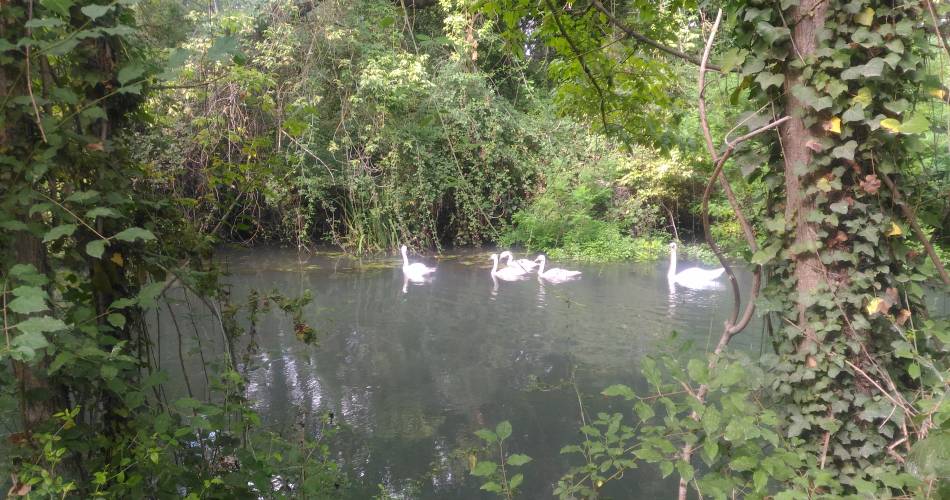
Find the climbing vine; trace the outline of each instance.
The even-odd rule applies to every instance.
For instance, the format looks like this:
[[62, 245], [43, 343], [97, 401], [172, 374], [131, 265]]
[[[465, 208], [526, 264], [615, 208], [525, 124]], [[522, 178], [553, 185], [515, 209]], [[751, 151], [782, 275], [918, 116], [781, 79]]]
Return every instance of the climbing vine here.
[[[942, 263], [912, 205], [923, 166], [918, 158], [935, 132], [930, 116], [935, 106], [945, 106], [947, 93], [931, 63], [945, 38], [947, 7], [924, 2], [794, 0], [725, 2], [717, 17], [715, 5], [693, 6], [696, 19], [704, 24], [706, 44], [687, 55], [663, 43], [662, 32], [650, 38], [650, 18], [665, 6], [591, 0], [564, 5], [549, 3], [533, 11], [522, 2], [513, 2], [527, 21], [558, 28], [548, 41], [564, 62], [583, 67], [567, 87], [584, 86], [602, 102], [616, 102], [608, 86], [613, 69], [588, 63], [599, 58], [615, 59], [619, 50], [585, 42], [592, 37], [623, 42], [628, 51], [667, 62], [677, 57], [698, 71], [700, 127], [713, 165], [703, 202], [707, 241], [729, 269], [709, 230], [708, 201], [717, 184], [732, 207], [747, 242], [755, 276], [743, 307], [737, 281], [731, 277], [737, 303], [717, 346], [707, 359], [681, 364], [672, 357], [646, 364], [644, 372], [655, 394], [638, 394], [624, 386], [613, 386], [604, 393], [634, 401], [637, 426], [623, 424], [622, 415], [603, 415], [582, 429], [584, 442], [563, 451], [581, 455], [587, 464], [571, 470], [556, 490], [564, 497], [592, 496], [639, 460], [659, 463], [664, 474], [680, 473], [680, 499], [691, 490], [716, 497], [781, 493], [778, 497], [857, 494], [870, 496], [935, 495], [947, 473], [946, 457], [932, 450], [947, 448], [950, 407], [945, 400], [950, 336], [945, 323], [927, 318], [927, 291], [950, 283]], [[742, 332], [756, 311], [765, 318], [772, 352], [756, 362], [734, 360], [725, 347]], [[714, 138], [707, 119], [709, 106], [734, 106], [747, 102], [746, 115], [723, 137]], [[747, 183], [763, 188], [761, 211], [737, 203], [732, 185]], [[734, 88], [727, 102], [706, 103], [708, 79], [727, 81]], [[661, 403], [666, 416], [657, 424], [650, 403]], [[693, 464], [698, 452], [709, 470], [700, 473]], [[481, 3], [485, 13], [497, 12], [499, 1]], [[752, 166], [733, 173], [735, 157]], [[754, 384], [742, 383], [754, 371]]]

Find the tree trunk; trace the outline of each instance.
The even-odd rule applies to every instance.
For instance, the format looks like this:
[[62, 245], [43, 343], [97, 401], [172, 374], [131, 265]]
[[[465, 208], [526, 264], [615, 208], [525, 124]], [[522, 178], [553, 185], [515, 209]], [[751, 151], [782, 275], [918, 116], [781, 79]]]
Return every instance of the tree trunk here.
[[[815, 138], [814, 132], [806, 127], [802, 119], [806, 112], [805, 105], [792, 95], [792, 88], [799, 82], [800, 73], [791, 68], [786, 74], [785, 89], [787, 98], [784, 115], [793, 117], [780, 128], [780, 137], [785, 163], [784, 172], [786, 196], [785, 219], [795, 227], [794, 244], [796, 248], [805, 248], [818, 243], [817, 224], [808, 220], [808, 214], [815, 209], [814, 203], [805, 197], [805, 189], [810, 178], [814, 178], [816, 173], [807, 167], [811, 162], [811, 152], [807, 144]], [[793, 14], [794, 24], [791, 31], [794, 56], [804, 58], [815, 51], [817, 46], [817, 30], [824, 25], [828, 4], [823, 0], [803, 0]], [[794, 275], [797, 281], [796, 288], [800, 298], [812, 293], [822, 280], [821, 265], [816, 253], [811, 251], [798, 254], [794, 259]], [[806, 352], [813, 348], [815, 341], [814, 328], [809, 328], [805, 305], [799, 301], [797, 323], [805, 337], [799, 345], [799, 352]], [[815, 367], [814, 358], [809, 355], [807, 361], [809, 367]]]

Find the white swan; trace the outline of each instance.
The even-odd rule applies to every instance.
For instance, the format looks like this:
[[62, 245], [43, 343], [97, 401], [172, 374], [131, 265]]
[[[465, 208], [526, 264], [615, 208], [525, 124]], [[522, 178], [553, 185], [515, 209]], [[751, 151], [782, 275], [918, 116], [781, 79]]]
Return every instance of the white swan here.
[[693, 267], [677, 272], [677, 245], [674, 241], [669, 244], [670, 252], [670, 265], [667, 276], [669, 281], [688, 287], [697, 288], [707, 287], [717, 280], [724, 272], [724, 268], [712, 269], [704, 269]]
[[577, 277], [583, 274], [579, 271], [575, 271], [558, 268], [552, 268], [545, 271], [546, 259], [545, 255], [541, 254], [535, 259], [540, 261], [540, 266], [538, 270], [538, 278], [547, 280], [555, 283], [569, 280]]
[[[511, 251], [505, 251], [500, 254], [500, 258], [507, 258], [506, 265], [510, 267], [520, 268], [526, 272], [532, 272], [538, 265], [537, 261], [526, 259], [515, 259]], [[514, 265], [511, 263], [514, 259]]]
[[523, 269], [518, 269], [514, 267], [506, 267], [499, 270], [498, 267], [499, 259], [499, 255], [493, 253], [490, 257], [494, 263], [491, 272], [491, 276], [506, 281], [513, 281], [521, 279], [525, 277], [526, 273]]
[[405, 278], [411, 281], [424, 281], [428, 275], [435, 272], [436, 268], [427, 266], [421, 263], [411, 263], [410, 265], [407, 255], [407, 245], [401, 245], [401, 252], [403, 260], [403, 266], [402, 268]]

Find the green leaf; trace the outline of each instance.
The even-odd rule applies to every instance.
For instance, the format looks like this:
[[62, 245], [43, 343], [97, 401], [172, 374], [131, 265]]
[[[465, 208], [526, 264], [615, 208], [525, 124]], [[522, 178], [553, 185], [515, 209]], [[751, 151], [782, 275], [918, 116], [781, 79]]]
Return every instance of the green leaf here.
[[137, 227], [133, 227], [124, 230], [113, 236], [115, 238], [122, 241], [132, 242], [138, 239], [145, 241], [156, 239], [153, 233], [145, 229]]
[[104, 15], [110, 11], [114, 7], [111, 5], [104, 5], [90, 4], [84, 6], [80, 9], [82, 13], [91, 19], [94, 20]]
[[875, 9], [869, 7], [854, 16], [855, 23], [865, 26], [871, 26], [874, 17]]
[[674, 469], [673, 463], [668, 461], [660, 462], [660, 468], [663, 479], [667, 477], [672, 473]]
[[488, 443], [494, 443], [498, 438], [495, 433], [488, 429], [482, 429], [475, 431], [475, 435]]
[[692, 466], [684, 461], [681, 460], [676, 463], [676, 468], [680, 475], [682, 479], [688, 482], [692, 480], [694, 474], [694, 470]]
[[854, 160], [854, 153], [857, 146], [857, 142], [853, 140], [849, 140], [848, 142], [840, 146], [836, 147], [832, 150], [832, 157], [837, 158], [850, 160]]
[[804, 104], [818, 111], [832, 107], [833, 102], [830, 96], [819, 96], [815, 89], [804, 85], [798, 84], [793, 87], [792, 94], [800, 101]]
[[918, 363], [914, 362], [909, 365], [907, 371], [910, 376], [914, 379], [919, 379], [921, 372], [920, 367]]
[[66, 329], [67, 325], [63, 321], [47, 316], [40, 317], [32, 317], [14, 325], [14, 328], [25, 334], [54, 332]]
[[107, 207], [96, 207], [86, 212], [85, 216], [87, 219], [94, 220], [98, 217], [104, 217], [117, 218], [121, 216], [116, 211], [111, 208]]
[[769, 87], [774, 86], [781, 88], [786, 76], [780, 73], [775, 74], [765, 71], [756, 76], [755, 82], [759, 83], [763, 90], [767, 90]]
[[37, 287], [27, 286], [22, 286], [12, 290], [16, 298], [11, 301], [7, 304], [8, 309], [19, 314], [30, 314], [47, 310], [48, 308], [45, 300], [47, 296], [46, 292]]
[[117, 75], [117, 79], [121, 85], [125, 85], [129, 82], [141, 76], [144, 72], [144, 68], [138, 63], [131, 63], [120, 70]]
[[40, 0], [40, 5], [64, 17], [69, 17], [69, 9], [73, 4], [73, 0]]
[[23, 27], [30, 28], [47, 28], [60, 26], [64, 24], [64, 21], [58, 18], [34, 18], [24, 23]]
[[753, 481], [755, 489], [758, 492], [764, 491], [764, 489], [768, 482], [768, 474], [765, 470], [759, 469], [753, 473]]
[[502, 422], [497, 425], [495, 431], [499, 439], [500, 440], [504, 440], [511, 436], [512, 430], [512, 426], [508, 420]]
[[896, 133], [900, 131], [901, 126], [901, 122], [893, 118], [885, 118], [880, 121], [880, 126], [892, 132]]
[[125, 316], [119, 313], [112, 313], [107, 316], [107, 321], [115, 327], [120, 329], [124, 327], [126, 323], [126, 319]]
[[503, 492], [501, 485], [494, 481], [490, 481], [481, 485], [480, 489], [490, 492], [495, 493], [499, 493]]
[[[900, 133], [905, 134], [921, 134], [929, 131], [931, 125], [927, 118], [921, 114], [915, 114], [908, 120], [900, 124], [899, 129]], [[882, 122], [882, 127], [883, 126], [883, 119]]]
[[732, 48], [723, 53], [719, 63], [723, 73], [729, 73], [743, 64], [748, 53], [748, 50], [742, 49]]
[[479, 461], [476, 466], [472, 471], [471, 474], [478, 477], [485, 477], [489, 476], [494, 473], [497, 467], [497, 463], [490, 461]]
[[708, 380], [708, 368], [707, 363], [697, 358], [691, 358], [687, 365], [687, 371], [690, 377], [693, 381], [704, 385]]
[[145, 286], [140, 289], [136, 299], [140, 306], [145, 309], [149, 309], [153, 307], [157, 304], [156, 300], [160, 293], [161, 294], [165, 287], [164, 283], [158, 282], [154, 282]]
[[633, 400], [636, 396], [632, 389], [625, 385], [619, 384], [615, 384], [608, 387], [601, 392], [601, 394], [607, 397], [615, 397], [620, 396], [627, 400]]
[[57, 240], [62, 237], [72, 235], [75, 231], [77, 229], [77, 225], [73, 224], [63, 224], [53, 228], [45, 234], [43, 241], [44, 243]]
[[507, 464], [509, 465], [516, 466], [520, 466], [532, 461], [532, 458], [526, 455], [522, 454], [514, 454], [508, 457]]
[[524, 477], [522, 473], [517, 473], [519, 474], [514, 475], [509, 482], [509, 490], [515, 490], [523, 481]]
[[105, 364], [100, 367], [100, 373], [103, 378], [108, 381], [114, 379], [118, 374], [119, 369], [115, 366], [110, 364]]
[[98, 239], [88, 242], [85, 249], [87, 254], [90, 256], [98, 259], [102, 257], [105, 249], [106, 241]]
[[39, 332], [28, 332], [14, 337], [11, 342], [11, 346], [18, 349], [22, 353], [26, 355], [27, 359], [31, 359], [35, 355], [35, 351], [42, 349], [50, 345], [43, 334]]

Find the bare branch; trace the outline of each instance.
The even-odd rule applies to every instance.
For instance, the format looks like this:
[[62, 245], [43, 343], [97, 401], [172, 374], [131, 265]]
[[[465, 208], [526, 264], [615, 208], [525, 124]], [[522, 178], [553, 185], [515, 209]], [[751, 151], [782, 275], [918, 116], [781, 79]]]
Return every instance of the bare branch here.
[[929, 240], [923, 232], [918, 222], [914, 211], [904, 200], [896, 186], [887, 174], [881, 176], [891, 192], [894, 202], [899, 206], [903, 213], [904, 217], [910, 225], [917, 239], [921, 242], [945, 285], [950, 286], [950, 276]]

